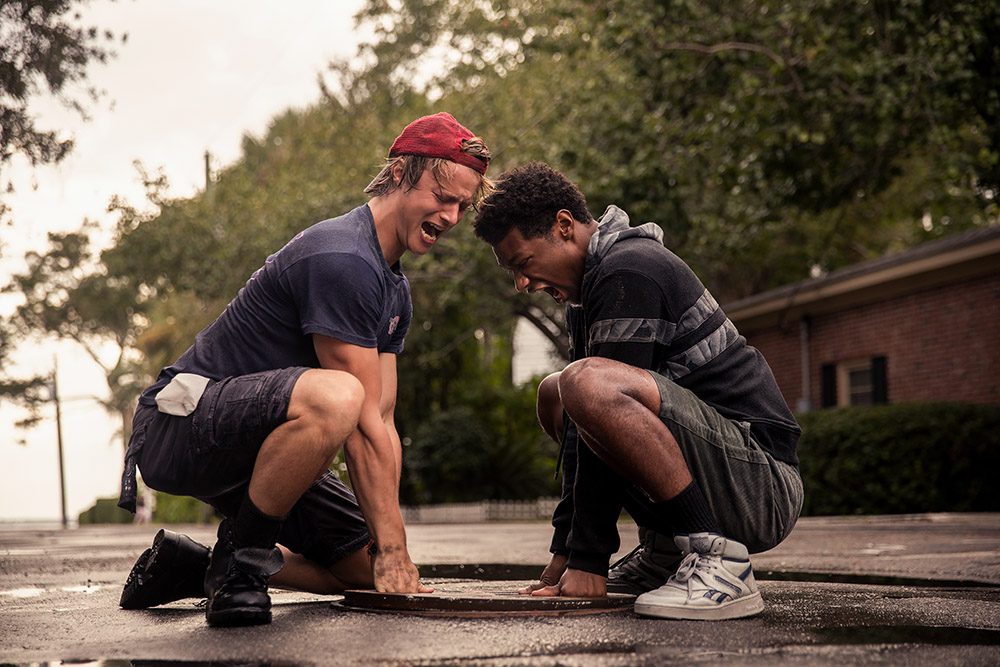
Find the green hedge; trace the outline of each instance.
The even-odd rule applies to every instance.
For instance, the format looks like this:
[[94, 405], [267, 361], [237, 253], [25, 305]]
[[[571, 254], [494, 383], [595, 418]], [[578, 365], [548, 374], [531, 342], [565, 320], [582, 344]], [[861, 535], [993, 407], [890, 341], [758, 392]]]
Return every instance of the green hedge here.
[[170, 524], [183, 523], [207, 523], [218, 517], [213, 508], [194, 498], [183, 496], [175, 496], [163, 492], [155, 491], [156, 499], [153, 514], [153, 522]]
[[[156, 491], [156, 503], [152, 519], [153, 523], [210, 523], [221, 518], [213, 508], [193, 498], [172, 495]], [[99, 498], [93, 506], [79, 515], [79, 524], [111, 524], [118, 523], [125, 524], [134, 522], [134, 514], [117, 507], [118, 498]]]
[[800, 467], [805, 488], [804, 515], [880, 514], [949, 511], [1000, 511], [1000, 487], [995, 478], [1000, 462], [1000, 406], [947, 403], [914, 403], [863, 408], [827, 409], [797, 416], [804, 431], [799, 446]]
[[101, 498], [90, 508], [79, 514], [78, 519], [79, 525], [94, 524], [127, 524], [133, 522], [133, 514], [116, 506], [118, 498]]

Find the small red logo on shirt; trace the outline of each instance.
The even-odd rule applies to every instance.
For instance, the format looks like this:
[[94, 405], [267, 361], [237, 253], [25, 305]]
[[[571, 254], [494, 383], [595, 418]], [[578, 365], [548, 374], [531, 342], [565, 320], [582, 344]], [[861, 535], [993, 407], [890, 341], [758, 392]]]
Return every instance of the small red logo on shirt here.
[[399, 323], [400, 318], [398, 315], [392, 318], [391, 318], [389, 322], [388, 332], [391, 336], [394, 333]]

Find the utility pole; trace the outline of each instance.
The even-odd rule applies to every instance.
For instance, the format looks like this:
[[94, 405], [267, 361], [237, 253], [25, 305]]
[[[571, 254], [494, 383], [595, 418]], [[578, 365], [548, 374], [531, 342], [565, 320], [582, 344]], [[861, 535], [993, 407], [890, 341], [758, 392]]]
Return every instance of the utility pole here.
[[205, 194], [210, 195], [214, 185], [212, 180], [211, 165], [211, 154], [207, 149], [204, 154], [205, 184]]
[[60, 486], [61, 511], [62, 526], [65, 530], [68, 526], [66, 500], [66, 492], [64, 462], [64, 453], [63, 440], [61, 426], [61, 403], [59, 398], [57, 380], [57, 356], [54, 355], [53, 362], [53, 368], [51, 377], [50, 396], [55, 405], [58, 454]]

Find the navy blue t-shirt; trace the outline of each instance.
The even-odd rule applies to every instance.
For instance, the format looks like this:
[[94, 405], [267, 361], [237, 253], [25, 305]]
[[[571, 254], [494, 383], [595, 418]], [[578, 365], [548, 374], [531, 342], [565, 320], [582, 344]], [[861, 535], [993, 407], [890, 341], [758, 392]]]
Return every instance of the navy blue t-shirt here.
[[178, 373], [194, 373], [214, 380], [297, 366], [320, 367], [310, 335], [320, 334], [359, 346], [397, 355], [401, 351], [412, 313], [409, 285], [398, 264], [389, 267], [382, 253], [369, 207], [365, 204], [340, 217], [320, 222], [300, 233], [256, 271], [220, 316], [196, 336], [195, 343], [172, 365], [162, 370], [156, 382], [141, 395], [140, 403], [154, 406], [156, 394]]

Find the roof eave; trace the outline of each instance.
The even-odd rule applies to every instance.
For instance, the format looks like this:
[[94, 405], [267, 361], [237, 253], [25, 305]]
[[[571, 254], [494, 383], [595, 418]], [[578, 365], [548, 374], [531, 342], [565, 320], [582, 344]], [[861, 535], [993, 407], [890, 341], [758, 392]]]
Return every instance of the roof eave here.
[[825, 277], [805, 281], [750, 297], [724, 306], [727, 315], [744, 332], [776, 325], [809, 316], [819, 315], [886, 300], [1000, 271], [1000, 235], [991, 233], [991, 238], [931, 254], [907, 253], [836, 272]]

